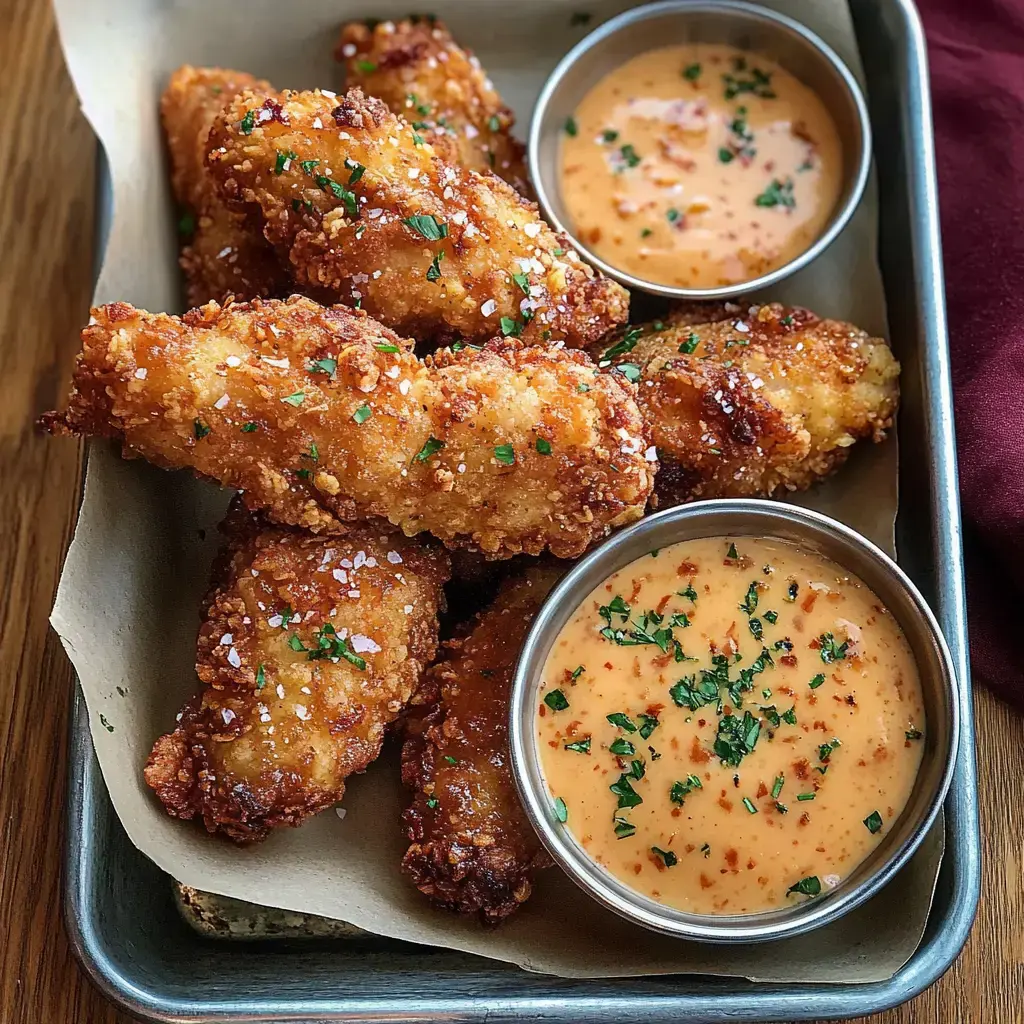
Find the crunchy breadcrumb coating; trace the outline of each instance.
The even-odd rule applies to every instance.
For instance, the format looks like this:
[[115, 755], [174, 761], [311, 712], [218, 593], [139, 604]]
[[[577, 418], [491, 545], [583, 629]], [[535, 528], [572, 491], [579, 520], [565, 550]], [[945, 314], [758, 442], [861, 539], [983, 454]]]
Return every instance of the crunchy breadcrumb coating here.
[[290, 262], [298, 285], [326, 289], [338, 302], [363, 308], [387, 325], [418, 340], [486, 340], [502, 333], [535, 343], [563, 341], [575, 348], [595, 341], [628, 316], [628, 293], [581, 261], [566, 237], [554, 234], [535, 207], [494, 175], [479, 175], [439, 159], [432, 145], [378, 100], [353, 89], [342, 98], [323, 92], [287, 92], [278, 97], [250, 91], [237, 97], [211, 130], [209, 163], [223, 196], [237, 207], [262, 214], [265, 235]]
[[899, 398], [899, 366], [885, 340], [872, 337], [849, 323], [821, 319], [807, 310], [774, 304], [741, 308], [730, 304], [677, 306], [664, 320], [619, 333], [592, 350], [601, 365], [614, 364], [639, 386], [638, 399], [661, 462], [655, 497], [661, 507], [701, 498], [777, 495], [804, 489], [839, 467], [859, 437], [881, 442], [893, 422]]
[[431, 140], [450, 139], [454, 143], [457, 161], [464, 167], [483, 173], [492, 171], [525, 196], [532, 195], [525, 165], [525, 146], [510, 133], [515, 120], [475, 56], [458, 45], [444, 24], [435, 18], [414, 16], [398, 22], [382, 21], [371, 28], [364, 22], [350, 22], [342, 27], [334, 54], [345, 66], [346, 84], [383, 101], [393, 112], [402, 116], [420, 133], [429, 133]]
[[158, 738], [145, 767], [145, 779], [174, 818], [201, 817], [208, 829], [240, 842], [258, 841], [276, 827], [293, 826], [342, 799], [347, 776], [365, 769], [378, 756], [386, 730], [412, 696], [437, 648], [437, 615], [450, 567], [443, 548], [365, 524], [343, 537], [317, 538], [301, 532], [263, 526], [239, 509], [229, 515], [226, 546], [198, 638], [196, 670], [204, 689], [184, 707], [174, 731]]
[[232, 295], [240, 299], [285, 295], [289, 289], [289, 278], [257, 222], [249, 222], [244, 214], [229, 210], [219, 196], [205, 164], [208, 134], [215, 118], [238, 93], [250, 89], [272, 92], [271, 85], [246, 73], [218, 68], [197, 68], [186, 65], [173, 72], [159, 105], [171, 162], [171, 180], [174, 197], [182, 212], [179, 226], [186, 241], [179, 259], [185, 276], [186, 300], [190, 308], [212, 300], [223, 301]]
[[534, 874], [551, 863], [523, 811], [511, 773], [508, 740], [509, 695], [518, 656], [531, 622], [561, 572], [546, 568], [533, 568], [504, 582], [493, 604], [465, 627], [461, 636], [446, 643], [443, 658], [428, 671], [418, 699], [428, 703], [426, 714], [409, 720], [402, 758], [402, 780], [415, 794], [403, 817], [411, 843], [401, 863], [415, 885], [437, 905], [458, 913], [478, 915], [485, 923], [496, 924], [513, 912], [530, 896]]
[[599, 372], [584, 352], [530, 347], [511, 339], [418, 360], [403, 341], [364, 314], [340, 306], [328, 309], [295, 295], [287, 301], [261, 300], [222, 308], [212, 303], [181, 318], [144, 312], [121, 302], [97, 308], [84, 331], [68, 411], [42, 418], [51, 431], [119, 438], [126, 452], [167, 468], [184, 468], [244, 492], [245, 503], [278, 521], [320, 532], [344, 532], [346, 523], [369, 517], [384, 517], [411, 535], [427, 529], [451, 547], [471, 548], [501, 558], [549, 549], [558, 556], [572, 557], [619, 525], [640, 517], [653, 483], [654, 466], [632, 386], [617, 374]]

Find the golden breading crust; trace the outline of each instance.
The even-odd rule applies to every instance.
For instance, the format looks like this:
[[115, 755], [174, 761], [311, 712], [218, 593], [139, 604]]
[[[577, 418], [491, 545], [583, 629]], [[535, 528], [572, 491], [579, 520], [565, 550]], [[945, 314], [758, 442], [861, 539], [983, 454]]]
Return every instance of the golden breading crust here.
[[208, 133], [215, 118], [240, 91], [251, 89], [272, 92], [270, 84], [245, 73], [217, 68], [196, 68], [186, 65], [174, 72], [161, 99], [160, 110], [171, 160], [172, 188], [176, 201], [186, 213], [182, 220], [184, 235], [190, 238], [179, 259], [186, 278], [186, 301], [191, 308], [212, 300], [223, 301], [232, 294], [239, 299], [285, 295], [289, 289], [289, 278], [257, 223], [249, 223], [244, 214], [229, 210], [221, 200], [205, 164]]
[[297, 295], [286, 301], [262, 300], [222, 308], [212, 303], [181, 318], [143, 312], [121, 302], [96, 309], [85, 331], [68, 412], [42, 418], [51, 431], [120, 438], [127, 455], [140, 455], [165, 468], [186, 468], [244, 492], [246, 504], [278, 521], [320, 532], [344, 532], [346, 522], [376, 516], [385, 517], [411, 535], [427, 529], [451, 547], [468, 547], [501, 558], [550, 548], [555, 555], [572, 557], [617, 526], [640, 517], [653, 484], [654, 469], [633, 387], [616, 374], [598, 372], [585, 353], [526, 346], [515, 340], [495, 340], [481, 350], [443, 351], [423, 362], [401, 346], [408, 344], [364, 314], [340, 306], [329, 309]]
[[414, 791], [413, 801], [403, 816], [411, 843], [401, 865], [422, 892], [444, 909], [478, 916], [494, 925], [517, 909], [530, 896], [534, 874], [550, 863], [520, 804], [509, 765], [508, 732], [509, 694], [519, 652], [533, 618], [560, 572], [538, 567], [504, 583], [492, 606], [465, 627], [464, 636], [447, 642], [444, 657], [427, 672], [419, 698], [430, 703], [426, 715], [408, 720], [402, 758], [402, 781]]
[[432, 17], [413, 17], [398, 22], [382, 21], [371, 28], [364, 22], [351, 22], [342, 27], [335, 54], [345, 64], [346, 84], [383, 101], [392, 111], [410, 121], [419, 132], [454, 141], [457, 161], [465, 168], [485, 173], [491, 170], [523, 195], [532, 196], [524, 161], [525, 146], [510, 134], [515, 115], [504, 104], [476, 57], [459, 46], [443, 23]]
[[[701, 498], [773, 495], [803, 489], [840, 466], [858, 437], [882, 441], [897, 409], [899, 365], [886, 343], [847, 323], [821, 319], [807, 310], [774, 304], [735, 311], [737, 307], [699, 304], [675, 309], [662, 321], [607, 339], [593, 355], [606, 366], [609, 358], [639, 383], [638, 399], [662, 465], [657, 479], [656, 502], [663, 507]], [[715, 316], [714, 322], [697, 322], [696, 316]]]
[[[556, 235], [541, 219], [537, 209], [501, 180], [459, 168], [438, 158], [430, 142], [416, 143], [414, 130], [379, 101], [352, 89], [343, 99], [319, 91], [283, 93], [281, 99], [256, 92], [242, 93], [216, 122], [210, 136], [210, 166], [224, 197], [240, 208], [261, 211], [266, 237], [290, 260], [298, 283], [328, 289], [340, 303], [360, 305], [387, 325], [422, 340], [454, 339], [485, 340], [501, 333], [533, 342], [563, 340], [573, 348], [595, 341], [628, 316], [628, 294], [581, 262], [565, 236]], [[279, 154], [288, 156], [277, 174]]]
[[227, 548], [199, 635], [196, 670], [205, 689], [186, 705], [173, 732], [158, 738], [145, 767], [145, 777], [172, 817], [202, 817], [207, 829], [243, 843], [262, 839], [275, 827], [295, 825], [342, 799], [347, 776], [365, 769], [379, 754], [386, 729], [410, 699], [437, 647], [437, 615], [450, 567], [443, 548], [363, 524], [344, 537], [316, 538], [300, 532], [265, 527], [239, 515], [229, 516]]

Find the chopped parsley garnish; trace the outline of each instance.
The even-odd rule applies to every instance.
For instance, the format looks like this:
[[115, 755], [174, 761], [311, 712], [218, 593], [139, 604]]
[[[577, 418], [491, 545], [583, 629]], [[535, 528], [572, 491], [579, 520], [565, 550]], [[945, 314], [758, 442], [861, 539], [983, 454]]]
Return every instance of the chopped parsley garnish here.
[[620, 147], [620, 153], [623, 160], [628, 168], [634, 168], [640, 164], [642, 158], [637, 154], [632, 144], [627, 144]]
[[635, 749], [634, 745], [623, 737], [617, 737], [609, 747], [609, 751], [616, 756], [630, 756], [635, 753]]
[[514, 465], [516, 461], [513, 444], [505, 444], [497, 446], [493, 449], [495, 458], [501, 463], [505, 465]]
[[564, 745], [565, 750], [581, 753], [589, 753], [591, 746], [591, 737], [588, 736], [581, 740], [569, 743]]
[[545, 704], [553, 711], [565, 710], [569, 707], [569, 703], [565, 695], [561, 689], [554, 689], [546, 694], [543, 699]]
[[564, 823], [567, 821], [568, 813], [566, 805], [563, 799], [557, 796], [554, 801], [554, 808], [555, 814], [559, 822]]
[[848, 646], [848, 641], [838, 644], [836, 643], [833, 633], [827, 632], [818, 637], [818, 641], [820, 646], [820, 655], [821, 659], [824, 663], [829, 664], [835, 661], [845, 659]]
[[345, 159], [344, 166], [351, 171], [347, 184], [352, 185], [358, 182], [362, 177], [366, 169], [363, 165], [351, 160]]
[[439, 802], [435, 796], [432, 795], [428, 797], [426, 803], [429, 809], [434, 809], [438, 806]]
[[[759, 709], [766, 720], [772, 728], [779, 728], [781, 724], [781, 718], [774, 704], [769, 706], [761, 706]], [[766, 698], [770, 695], [770, 691], [766, 690], [762, 692]]]
[[574, 118], [571, 116], [566, 119], [564, 126], [565, 133], [571, 137], [575, 137], [578, 133], [578, 128], [577, 123]]
[[363, 59], [355, 61], [355, 67], [360, 71], [364, 73], [371, 73], [377, 70], [378, 64], [375, 62]]
[[319, 461], [319, 452], [318, 447], [315, 443], [311, 443], [309, 450], [305, 452], [301, 453], [301, 458], [309, 459], [315, 463]]
[[589, 391], [589, 385], [583, 383], [577, 384], [577, 393], [585, 393]]
[[413, 130], [412, 137], [414, 146], [422, 146], [425, 141], [424, 137]]
[[318, 187], [330, 191], [335, 197], [343, 202], [348, 216], [355, 217], [358, 213], [357, 198], [354, 192], [348, 190], [337, 181], [324, 175], [315, 175], [314, 180]]
[[781, 325], [785, 326], [789, 326], [793, 325], [795, 321], [793, 315], [788, 314], [783, 317], [779, 321]]
[[706, 843], [701, 846], [701, 851], [704, 855], [705, 859], [710, 858], [711, 848], [709, 844]]
[[745, 797], [741, 800], [743, 804], [750, 814], [754, 814], [758, 813], [758, 809], [750, 799], [749, 797]]
[[661, 859], [666, 867], [670, 867], [675, 866], [678, 862], [677, 855], [672, 851], [666, 851], [652, 845], [651, 852]]
[[500, 328], [504, 337], [517, 337], [521, 335], [522, 326], [517, 320], [503, 315], [500, 319]]
[[278, 151], [277, 153], [274, 171], [275, 175], [281, 175], [290, 163], [297, 159], [297, 154], [292, 151]]
[[335, 373], [337, 365], [337, 359], [327, 357], [313, 361], [308, 368], [310, 373], [315, 373], [319, 372], [331, 376]]
[[773, 786], [771, 792], [771, 796], [773, 800], [777, 800], [784, 786], [784, 776], [780, 775], [780, 776], [775, 777]]
[[818, 756], [820, 761], [825, 762], [829, 761], [832, 754], [841, 744], [837, 737], [830, 741], [819, 746], [818, 751]]
[[783, 814], [788, 814], [788, 806], [778, 801], [776, 801], [774, 805], [778, 813]]
[[609, 144], [615, 142], [619, 136], [618, 130], [608, 129], [603, 130], [601, 135], [602, 141]]
[[308, 661], [325, 659], [337, 662], [344, 659], [362, 671], [366, 671], [366, 661], [350, 649], [346, 641], [338, 636], [332, 624], [326, 623], [313, 635], [317, 645], [307, 648], [297, 634], [293, 633], [289, 639], [289, 647], [297, 652], [306, 651]]
[[683, 69], [682, 76], [689, 81], [694, 82], [699, 78], [702, 69], [700, 63], [692, 63]]
[[[726, 100], [730, 100], [741, 94], [750, 93], [760, 98], [771, 99], [776, 96], [770, 85], [772, 73], [756, 68], [750, 68], [750, 77], [741, 77], [728, 73], [722, 75], [725, 88], [724, 96]], [[743, 67], [737, 66], [735, 70], [740, 71], [746, 70], [744, 61]]]
[[439, 221], [432, 215], [414, 215], [402, 219], [402, 223], [427, 240], [438, 241], [448, 236], [447, 222]]
[[795, 581], [790, 583], [787, 589], [787, 594], [785, 598], [788, 602], [795, 602], [799, 590], [799, 586]]
[[768, 187], [754, 199], [755, 205], [759, 207], [773, 208], [779, 206], [789, 209], [794, 209], [796, 204], [793, 194], [793, 180], [787, 177], [783, 182], [775, 178]]
[[625, 622], [628, 618], [630, 613], [630, 606], [623, 600], [621, 596], [615, 595], [607, 606], [599, 606], [599, 615], [611, 625], [611, 619], [613, 614], [619, 614]]
[[771, 624], [773, 625], [776, 624], [778, 617], [778, 613], [774, 611], [770, 610], [763, 613], [763, 618]]
[[535, 442], [536, 451], [541, 455], [550, 456], [552, 452], [552, 446], [548, 440], [541, 438], [537, 438]]
[[500, 129], [500, 121], [496, 115], [491, 115], [488, 120], [488, 127], [491, 132], [498, 132]]
[[751, 617], [748, 621], [748, 625], [751, 633], [756, 641], [761, 641], [763, 637], [763, 627], [761, 621], [756, 617]]
[[302, 405], [305, 397], [305, 392], [299, 391], [281, 399], [282, 403], [288, 404], [296, 408]]
[[[688, 336], [679, 346], [678, 351], [682, 354], [692, 354], [696, 349], [700, 341], [699, 336], [695, 333], [691, 332]], [[731, 550], [736, 550], [733, 545]]]
[[668, 209], [666, 213], [666, 218], [670, 224], [675, 224], [681, 219], [682, 215], [679, 210], [673, 207]]
[[395, 345], [387, 343], [375, 344], [376, 350], [385, 353], [397, 353], [401, 351], [399, 347]]
[[674, 613], [670, 620], [670, 625], [674, 627], [686, 628], [691, 625], [688, 614], [683, 613]]
[[624, 376], [630, 383], [635, 383], [641, 377], [641, 369], [637, 364], [629, 363], [621, 363], [616, 366], [615, 370]]
[[256, 689], [261, 689], [265, 684], [265, 665], [260, 662], [255, 678]]
[[248, 110], [240, 121], [240, 132], [244, 135], [250, 135], [254, 129], [255, 125], [255, 110]]
[[445, 446], [445, 442], [436, 438], [431, 435], [420, 450], [413, 458], [413, 462], [423, 462], [425, 461]]
[[361, 425], [372, 416], [372, 411], [369, 405], [364, 405], [353, 413], [352, 418], [357, 425]]
[[195, 230], [195, 220], [194, 216], [191, 212], [187, 211], [181, 215], [178, 224], [178, 230], [181, 235], [186, 236], [191, 236]]
[[795, 705], [781, 715], [782, 720], [788, 724], [795, 725], [797, 724], [797, 717], [795, 711]]
[[867, 817], [862, 821], [870, 833], [877, 834], [883, 826], [883, 821], [879, 812], [875, 810]]
[[631, 766], [628, 775], [635, 780], [639, 780], [643, 778], [645, 774], [645, 766], [643, 761], [639, 759], [635, 759], [630, 762]]
[[641, 238], [646, 238], [653, 234], [653, 229], [648, 227], [644, 227], [641, 231]]
[[643, 802], [642, 798], [634, 790], [627, 774], [622, 774], [617, 781], [609, 786], [610, 791], [618, 797], [618, 801], [617, 805], [618, 809], [635, 807]]
[[444, 258], [445, 254], [442, 249], [435, 254], [431, 263], [426, 273], [426, 279], [432, 283], [441, 279], [440, 263]]
[[574, 682], [580, 677], [585, 670], [585, 667], [581, 664], [572, 672], [570, 678]]
[[732, 150], [726, 147], [720, 147], [718, 150], [718, 158], [721, 163], [726, 164], [731, 162], [734, 158], [734, 154]]
[[824, 674], [818, 673], [810, 680], [809, 687], [814, 690], [824, 684], [825, 680]]
[[458, 763], [456, 757], [449, 755], [445, 755], [444, 760], [448, 763], [452, 765], [456, 765]]
[[632, 836], [636, 831], [636, 827], [624, 818], [615, 816], [613, 819], [615, 826], [614, 831], [617, 838], [622, 839]]
[[197, 418], [193, 423], [195, 440], [199, 440], [205, 437], [211, 433], [212, 428]]
[[512, 279], [514, 282], [524, 294], [528, 296], [530, 291], [529, 279], [527, 275], [523, 273], [516, 273], [512, 275]]
[[729, 547], [726, 554], [726, 558], [730, 560], [738, 560], [740, 556], [739, 555], [736, 548], [735, 543], [730, 543]]
[[683, 805], [686, 797], [695, 789], [702, 789], [702, 783], [698, 776], [690, 773], [685, 780], [674, 782], [670, 789], [669, 793], [670, 801], [679, 805]]
[[754, 580], [749, 586], [743, 601], [738, 607], [748, 615], [752, 615], [757, 608], [758, 602], [758, 584]]
[[811, 896], [816, 896], [820, 894], [821, 890], [821, 884], [818, 876], [809, 876], [802, 879], [789, 888], [786, 894], [795, 893]]
[[610, 360], [630, 352], [636, 345], [643, 332], [643, 327], [628, 328], [620, 340], [605, 351], [601, 361]]
[[319, 160], [312, 159], [310, 160], [306, 160], [300, 161], [300, 168], [307, 174], [312, 174], [313, 170], [319, 165]]
[[637, 732], [637, 727], [626, 714], [619, 712], [606, 715], [606, 720], [611, 724], [620, 728], [629, 733]]
[[912, 725], [911, 728], [905, 732], [905, 736], [908, 741], [920, 740], [923, 736], [923, 732]]
[[639, 734], [643, 739], [647, 739], [659, 725], [659, 719], [655, 716], [644, 713], [639, 714], [640, 721]]
[[713, 748], [715, 753], [725, 765], [738, 768], [744, 756], [753, 751], [759, 737], [761, 726], [760, 720], [752, 715], [749, 711], [745, 711], [742, 719], [730, 714], [723, 716], [718, 723], [718, 733]]
[[693, 602], [697, 601], [698, 596], [691, 582], [684, 591], [679, 591], [678, 595], [686, 598]]

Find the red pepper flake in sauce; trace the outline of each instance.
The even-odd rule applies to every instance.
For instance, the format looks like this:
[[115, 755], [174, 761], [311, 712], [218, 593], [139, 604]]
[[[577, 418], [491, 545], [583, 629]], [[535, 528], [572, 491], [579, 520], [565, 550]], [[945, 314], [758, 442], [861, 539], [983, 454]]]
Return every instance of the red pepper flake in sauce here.
[[[575, 717], [568, 723], [539, 703], [535, 724], [545, 776], [556, 793], [574, 808], [565, 827], [588, 840], [587, 853], [640, 892], [669, 905], [697, 913], [752, 913], [786, 904], [788, 890], [810, 876], [846, 876], [868, 855], [880, 839], [861, 823], [877, 809], [887, 808], [886, 821], [898, 818], [912, 787], [924, 744], [911, 740], [926, 732], [919, 682], [906, 640], [866, 587], [815, 555], [779, 541], [745, 537], [693, 540], [648, 553], [601, 584], [569, 619], [544, 666], [544, 680], [561, 680]], [[701, 873], [675, 869], [657, 850], [672, 853], [681, 868], [685, 857], [710, 858], [712, 847], [704, 838], [714, 839], [720, 860]], [[832, 660], [828, 686], [815, 692], [807, 683]], [[810, 653], [798, 658], [786, 645], [802, 631]], [[570, 692], [571, 676], [582, 665], [604, 667], [587, 673]], [[588, 755], [567, 748], [568, 739], [589, 738]], [[814, 583], [828, 581], [828, 600], [814, 600]], [[906, 736], [906, 742], [878, 743], [880, 721], [884, 736]], [[771, 781], [782, 776], [785, 784], [770, 800]], [[853, 634], [857, 631], [857, 657], [844, 645]], [[871, 806], [859, 806], [861, 792], [872, 792]], [[672, 846], [680, 831], [694, 841]]]

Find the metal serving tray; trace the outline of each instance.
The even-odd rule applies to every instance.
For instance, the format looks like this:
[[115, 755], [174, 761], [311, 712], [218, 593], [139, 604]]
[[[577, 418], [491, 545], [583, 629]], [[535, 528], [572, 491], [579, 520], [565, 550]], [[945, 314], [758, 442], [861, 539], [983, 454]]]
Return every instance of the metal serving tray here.
[[[867, 82], [880, 190], [880, 257], [892, 336], [903, 367], [900, 443], [900, 508], [896, 531], [901, 563], [931, 603], [945, 632], [959, 673], [962, 729], [956, 774], [946, 805], [946, 851], [924, 940], [909, 963], [887, 982], [843, 985], [769, 984], [693, 976], [581, 981], [554, 979], [467, 955], [371, 937], [225, 942], [203, 937], [185, 923], [176, 907], [171, 880], [133, 847], [113, 811], [91, 745], [85, 704], [76, 687], [71, 724], [65, 902], [67, 926], [77, 955], [94, 981], [111, 999], [139, 1017], [156, 1021], [461, 1021], [656, 1022], [792, 1021], [869, 1014], [906, 1001], [937, 980], [957, 957], [971, 928], [980, 891], [980, 842], [962, 567], [961, 535], [926, 54], [922, 28], [911, 0], [850, 0]], [[98, 214], [101, 248], [109, 225], [110, 188], [102, 167]]]

